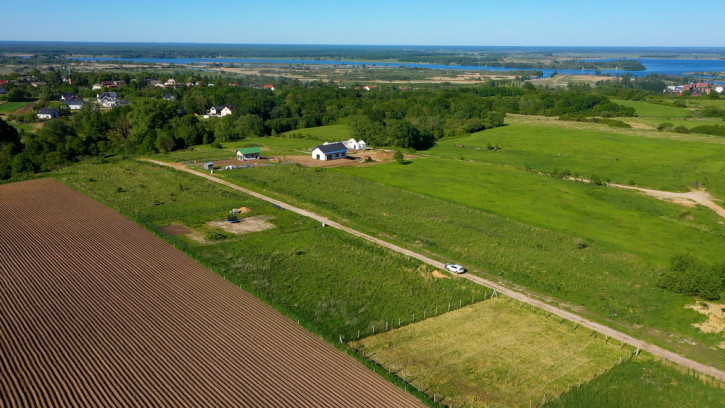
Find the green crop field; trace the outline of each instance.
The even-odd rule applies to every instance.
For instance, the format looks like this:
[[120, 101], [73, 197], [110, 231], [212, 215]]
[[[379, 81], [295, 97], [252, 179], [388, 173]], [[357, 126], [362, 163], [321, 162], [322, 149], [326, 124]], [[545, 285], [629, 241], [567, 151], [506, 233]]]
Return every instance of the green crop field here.
[[704, 381], [699, 377], [683, 372], [679, 369], [650, 359], [638, 359], [630, 361], [625, 361], [592, 381], [570, 390], [562, 396], [543, 405], [544, 408], [581, 408], [641, 407], [720, 408], [725, 407], [725, 387], [711, 380]]
[[408, 380], [412, 379], [412, 385], [438, 400], [444, 397], [443, 404], [473, 407], [527, 407], [530, 403], [537, 404], [587, 381], [632, 356], [633, 349], [570, 323], [520, 305], [515, 301], [501, 297], [490, 299], [449, 313], [382, 334], [366, 338], [353, 344], [387, 368]]
[[[677, 233], [696, 240], [713, 254], [723, 253], [723, 227], [709, 210], [683, 208], [626, 192], [522, 173], [522, 184], [531, 183], [534, 193], [526, 200], [554, 201], [540, 204], [545, 213], [537, 214], [539, 203], [534, 202], [527, 211], [544, 222], [548, 216], [580, 218], [578, 227], [559, 232], [508, 219], [474, 207], [477, 186], [470, 184], [457, 194], [471, 205], [460, 204], [461, 198], [439, 193], [438, 177], [466, 178], [483, 165], [495, 179], [497, 166], [468, 163], [466, 167], [444, 167], [447, 172], [426, 164], [435, 161], [424, 159], [405, 166], [391, 164], [351, 170], [306, 168], [292, 165], [270, 166], [221, 175], [226, 180], [257, 189], [304, 207], [316, 210], [352, 226], [443, 260], [456, 260], [470, 266], [473, 273], [505, 280], [568, 303], [578, 305], [577, 312], [604, 320], [607, 324], [712, 364], [725, 368], [725, 355], [715, 346], [724, 340], [722, 334], [704, 334], [690, 325], [704, 319], [702, 315], [683, 307], [694, 300], [657, 287], [656, 282], [669, 253], [677, 253], [682, 242]], [[646, 239], [646, 227], [656, 231], [651, 238], [631, 251], [626, 250], [627, 235], [638, 229], [628, 223], [640, 223], [643, 229], [636, 233]], [[385, 184], [400, 175], [407, 173], [409, 183], [424, 186], [417, 192]], [[500, 206], [517, 206], [516, 200], [527, 194], [511, 179], [512, 198], [503, 197]], [[598, 239], [595, 228], [588, 230], [588, 222], [604, 226], [608, 221], [618, 225], [605, 228], [611, 242]], [[655, 233], [667, 233], [674, 242], [659, 239]], [[588, 219], [587, 211], [602, 220]], [[613, 218], [605, 218], [607, 211], [613, 212]], [[360, 177], [366, 174], [379, 182]], [[585, 232], [593, 237], [584, 237], [578, 230]], [[586, 212], [578, 214], [578, 205]], [[456, 163], [451, 160], [440, 160], [444, 163]]]
[[3, 113], [8, 114], [29, 104], [29, 102], [6, 102], [2, 104], [0, 104], [0, 113]]
[[[595, 175], [602, 179], [621, 184], [635, 183], [639, 186], [671, 191], [686, 191], [698, 185], [706, 186], [712, 194], [725, 199], [725, 163], [725, 138], [715, 136], [707, 137], [712, 143], [620, 134], [599, 130], [572, 129], [553, 125], [543, 126], [520, 125], [516, 124], [484, 131], [460, 138], [441, 141], [436, 146], [425, 153], [434, 156], [509, 165], [522, 169], [528, 168], [534, 171], [548, 173], [567, 170], [572, 173], [588, 178]], [[500, 150], [488, 150], [488, 144], [500, 146]]]
[[[338, 341], [340, 337], [347, 340], [381, 331], [446, 311], [482, 299], [486, 289], [467, 281], [451, 277], [439, 279], [431, 269], [417, 261], [389, 251], [337, 230], [322, 227], [317, 223], [287, 211], [275, 209], [272, 205], [192, 175], [148, 164], [122, 161], [109, 164], [78, 165], [54, 173], [54, 177], [155, 231], [166, 225], [180, 224], [190, 228], [206, 239], [207, 243], [202, 244], [180, 235], [164, 237], [170, 242], [231, 281], [254, 293], [328, 339]], [[224, 220], [230, 208], [245, 206], [253, 209], [252, 215], [274, 216], [270, 221], [276, 228], [264, 231], [235, 235], [206, 225], [208, 221]]]
[[617, 104], [634, 108], [639, 117], [629, 118], [618, 118], [631, 124], [640, 124], [650, 128], [656, 128], [659, 124], [668, 123], [675, 127], [682, 126], [689, 128], [696, 126], [703, 125], [722, 124], [722, 119], [718, 118], [714, 118], [698, 117], [699, 113], [694, 108], [698, 107], [713, 106], [723, 106], [718, 100], [699, 100], [694, 103], [688, 103], [689, 108], [674, 107], [650, 102], [641, 101], [613, 100]]

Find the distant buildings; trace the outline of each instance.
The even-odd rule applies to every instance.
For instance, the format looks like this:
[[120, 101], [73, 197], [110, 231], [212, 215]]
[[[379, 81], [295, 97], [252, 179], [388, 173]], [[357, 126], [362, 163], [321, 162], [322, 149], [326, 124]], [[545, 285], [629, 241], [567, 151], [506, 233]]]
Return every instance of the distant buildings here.
[[672, 94], [681, 95], [685, 92], [690, 92], [690, 94], [694, 96], [706, 94], [710, 94], [713, 90], [718, 93], [723, 93], [723, 85], [712, 84], [705, 82], [700, 82], [698, 83], [694, 83], [679, 85], [671, 85], [666, 88], [663, 92]]
[[43, 120], [47, 120], [54, 119], [59, 117], [59, 114], [57, 110], [52, 108], [39, 108], [36, 115], [38, 119]]

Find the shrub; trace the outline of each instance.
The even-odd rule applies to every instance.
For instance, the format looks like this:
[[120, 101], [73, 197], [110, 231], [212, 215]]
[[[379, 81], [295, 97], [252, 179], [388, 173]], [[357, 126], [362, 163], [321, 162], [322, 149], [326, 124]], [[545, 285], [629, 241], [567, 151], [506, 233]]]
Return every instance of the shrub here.
[[706, 264], [699, 261], [690, 255], [684, 254], [673, 256], [670, 262], [670, 267], [668, 271], [662, 274], [658, 283], [659, 286], [684, 295], [701, 297], [707, 300], [718, 300], [720, 297], [720, 292], [725, 289], [725, 264], [715, 266]]
[[402, 152], [400, 150], [396, 150], [395, 155], [394, 153], [394, 158], [399, 164], [403, 164], [404, 162], [404, 156]]

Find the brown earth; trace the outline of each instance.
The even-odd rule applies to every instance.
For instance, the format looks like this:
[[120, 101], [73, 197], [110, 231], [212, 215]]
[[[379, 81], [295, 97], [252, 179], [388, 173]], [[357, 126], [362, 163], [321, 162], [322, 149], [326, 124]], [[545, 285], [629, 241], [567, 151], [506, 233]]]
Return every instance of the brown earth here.
[[[362, 167], [375, 165], [393, 161], [395, 152], [390, 150], [368, 150], [364, 151], [355, 151], [347, 153], [349, 158], [324, 161], [315, 159], [310, 156], [285, 156], [283, 161], [296, 163], [308, 167], [322, 167], [327, 168], [347, 166], [351, 166]], [[374, 161], [368, 162], [360, 162], [359, 159], [369, 157]], [[418, 157], [411, 155], [403, 155], [406, 160]]]
[[250, 217], [240, 218], [238, 223], [231, 223], [227, 221], [215, 221], [209, 222], [205, 225], [215, 228], [218, 228], [234, 234], [243, 234], [253, 232], [262, 231], [275, 228], [275, 225], [266, 221], [274, 218], [275, 217], [261, 215]]
[[125, 217], [53, 180], [45, 179], [0, 185], [0, 390], [0, 407], [154, 406], [170, 407], [423, 407], [422, 403], [270, 307], [256, 299]]
[[698, 328], [705, 333], [718, 333], [725, 332], [725, 304], [720, 304], [708, 302], [698, 302], [698, 304], [689, 305], [685, 308], [689, 308], [707, 316], [708, 319], [704, 322], [695, 324], [692, 325]]

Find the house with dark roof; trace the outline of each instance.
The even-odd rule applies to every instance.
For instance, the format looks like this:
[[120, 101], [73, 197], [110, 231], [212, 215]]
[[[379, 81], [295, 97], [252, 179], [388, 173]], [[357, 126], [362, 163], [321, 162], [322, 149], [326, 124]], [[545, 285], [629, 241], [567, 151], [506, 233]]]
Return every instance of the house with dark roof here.
[[61, 102], [72, 101], [82, 100], [83, 99], [76, 94], [74, 93], [62, 93], [60, 99]]
[[80, 110], [84, 106], [84, 102], [81, 98], [80, 100], [70, 100], [64, 101], [62, 102], [68, 106], [70, 110]]
[[59, 114], [57, 110], [52, 108], [39, 108], [36, 115], [38, 119], [43, 120], [47, 120], [57, 118], [59, 117]]
[[337, 143], [322, 144], [324, 145], [316, 146], [312, 151], [312, 158], [318, 160], [324, 161], [345, 158], [347, 157], [347, 152], [348, 150], [342, 142], [335, 142]]
[[108, 108], [112, 108], [116, 106], [118, 100], [118, 96], [116, 92], [104, 92], [97, 95], [97, 102], [104, 107]]
[[237, 158], [242, 161], [259, 159], [261, 154], [261, 149], [258, 147], [250, 147], [248, 148], [241, 148], [237, 150]]

